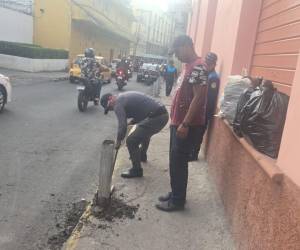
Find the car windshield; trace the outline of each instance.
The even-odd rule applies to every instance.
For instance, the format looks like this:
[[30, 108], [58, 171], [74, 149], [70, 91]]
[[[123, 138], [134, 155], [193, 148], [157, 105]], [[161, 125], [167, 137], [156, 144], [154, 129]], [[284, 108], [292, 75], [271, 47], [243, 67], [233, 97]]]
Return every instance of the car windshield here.
[[157, 69], [157, 65], [150, 65], [149, 68], [149, 70], [156, 71]]
[[157, 67], [157, 65], [149, 64], [143, 64], [142, 69], [145, 70], [156, 71]]
[[144, 63], [141, 68], [141, 69], [146, 70], [148, 70], [150, 65], [151, 64], [148, 64]]

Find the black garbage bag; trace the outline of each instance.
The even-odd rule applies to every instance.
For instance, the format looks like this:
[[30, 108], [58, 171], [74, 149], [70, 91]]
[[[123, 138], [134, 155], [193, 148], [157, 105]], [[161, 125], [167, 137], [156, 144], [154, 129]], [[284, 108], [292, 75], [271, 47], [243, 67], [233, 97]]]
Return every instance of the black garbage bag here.
[[240, 137], [242, 137], [241, 126], [241, 120], [243, 116], [243, 113], [241, 112], [244, 107], [249, 100], [252, 94], [255, 90], [255, 89], [256, 88], [250, 87], [244, 91], [241, 95], [239, 100], [237, 104], [237, 107], [235, 117], [233, 123], [233, 129], [236, 134]]
[[245, 90], [243, 92], [241, 95], [237, 104], [236, 113], [233, 122], [233, 129], [236, 134], [240, 137], [242, 137], [241, 128], [241, 123], [242, 115], [243, 115], [241, 111], [250, 99], [250, 98], [254, 91], [255, 91], [259, 90], [259, 86], [261, 85], [263, 79], [261, 78], [253, 78], [248, 76], [244, 78], [248, 78], [251, 82], [251, 86]]
[[253, 145], [258, 151], [267, 155], [273, 158], [277, 158], [279, 151], [288, 105], [289, 99], [287, 95], [278, 92], [273, 86], [271, 81], [266, 81], [261, 89], [253, 92], [249, 100], [242, 109], [240, 113], [240, 130], [245, 139]]

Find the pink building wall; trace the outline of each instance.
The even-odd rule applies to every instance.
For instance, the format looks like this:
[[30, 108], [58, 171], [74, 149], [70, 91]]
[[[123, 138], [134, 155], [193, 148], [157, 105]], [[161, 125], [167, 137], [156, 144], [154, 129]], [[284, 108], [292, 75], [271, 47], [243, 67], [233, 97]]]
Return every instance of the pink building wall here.
[[243, 68], [247, 69], [248, 72], [250, 72], [252, 57], [255, 45], [256, 36], [256, 32], [257, 32], [260, 15], [262, 3], [262, 0], [254, 0], [250, 1], [243, 1], [239, 23], [237, 38], [236, 42], [235, 51], [231, 74], [241, 74]]
[[199, 55], [204, 56], [207, 52], [212, 51], [218, 54], [219, 59], [218, 61], [217, 70], [220, 74], [221, 78], [221, 93], [229, 75], [234, 74], [241, 74], [243, 68], [246, 68], [249, 72], [256, 35], [256, 31], [258, 23], [261, 5], [262, 0], [243, 1], [245, 0], [228, 0], [224, 1], [212, 0], [201, 0], [193, 3], [193, 14], [189, 28], [189, 34], [193, 39], [195, 43], [195, 49]]
[[193, 41], [197, 40], [195, 38], [197, 34], [198, 20], [199, 17], [200, 1], [196, 0], [193, 0], [192, 9], [191, 18], [188, 20], [190, 20], [189, 27], [189, 34], [193, 40]]
[[201, 54], [204, 55], [211, 51], [212, 38], [213, 38], [215, 23], [216, 13], [218, 2], [218, 0], [210, 0], [209, 2], [208, 0], [207, 15], [207, 21], [203, 38], [204, 40], [202, 47], [202, 51]]
[[300, 101], [300, 58], [298, 58], [298, 62], [292, 88], [287, 116], [283, 135], [281, 144], [280, 153], [278, 158], [277, 165], [282, 169], [284, 173], [288, 176], [300, 187], [300, 157], [299, 152], [300, 144], [299, 146], [300, 138], [300, 133], [299, 129], [300, 119], [300, 111], [299, 113]]
[[[215, 117], [207, 134], [208, 142], [206, 155], [209, 165], [209, 172], [215, 181], [224, 205], [238, 249], [262, 249], [266, 250], [281, 249], [300, 249], [300, 158], [298, 146], [300, 139], [299, 127], [300, 121], [300, 83], [300, 58], [299, 58], [290, 100], [289, 107], [278, 160], [272, 160], [262, 155], [256, 155], [254, 148], [242, 142], [234, 136], [232, 129], [222, 120]], [[218, 54], [219, 59], [217, 69], [221, 77], [220, 95], [222, 93], [227, 81], [228, 76], [234, 74], [241, 74], [243, 68], [250, 70], [257, 29], [263, 0], [222, 0], [216, 1], [215, 20], [210, 19], [209, 11], [212, 0], [199, 0], [200, 7], [198, 19], [191, 18], [191, 22], [197, 20], [198, 24], [191, 23], [189, 33], [195, 41], [195, 47], [198, 54], [203, 56], [208, 49]], [[273, 173], [277, 173], [282, 176], [282, 180], [279, 184], [272, 178]], [[284, 5], [284, 0], [279, 1]], [[207, 28], [213, 24], [212, 28]]]
[[[216, 12], [218, 0], [204, 0], [197, 6], [199, 7], [198, 24], [195, 28], [197, 28], [196, 32], [196, 35], [194, 39], [195, 45], [195, 47], [197, 54], [204, 57], [210, 50], [211, 49], [211, 45], [213, 34], [214, 29]], [[195, 33], [192, 29], [189, 34], [195, 34]]]
[[[212, 51], [218, 54], [219, 59], [218, 61], [217, 70], [221, 78], [221, 84], [220, 93], [222, 93], [227, 81], [228, 75], [241, 74], [244, 68], [250, 72], [252, 58], [256, 37], [256, 33], [262, 5], [262, 0], [203, 0], [201, 1], [194, 1], [193, 16], [191, 22], [189, 33], [195, 42], [195, 49], [199, 55], [204, 56], [208, 51]], [[300, 186], [300, 164], [297, 155], [297, 143], [300, 138], [300, 133], [296, 130], [298, 122], [300, 123], [300, 115], [297, 111], [297, 107], [300, 106], [300, 84], [294, 84], [291, 94], [291, 98], [280, 152], [277, 164], [285, 174], [291, 178], [296, 184]], [[295, 75], [295, 83], [300, 82], [300, 63], [298, 63], [297, 71]]]
[[214, 30], [211, 47], [211, 51], [215, 52], [218, 56], [218, 60], [217, 71], [219, 72], [221, 79], [221, 84], [220, 93], [222, 93], [225, 84], [229, 75], [231, 74], [234, 57], [234, 52], [236, 45], [240, 14], [242, 6], [242, 0], [229, 0], [225, 1], [219, 1], [218, 4], [216, 14], [215, 25]]
[[219, 58], [217, 69], [221, 76], [221, 92], [222, 92], [227, 81], [228, 75], [241, 74], [243, 68], [250, 69], [250, 64], [252, 57], [256, 35], [256, 31], [258, 24], [259, 16], [261, 8], [261, 0], [228, 0], [218, 1], [218, 4], [212, 41], [211, 50], [212, 51], [218, 54]]
[[198, 25], [194, 27], [196, 29], [189, 32], [194, 35], [193, 39], [195, 46], [196, 51], [199, 56], [203, 56], [202, 54], [202, 50], [203, 44], [205, 41], [205, 33], [207, 22], [207, 15], [208, 1], [205, 0], [205, 1], [198, 2], [198, 17], [197, 21]]

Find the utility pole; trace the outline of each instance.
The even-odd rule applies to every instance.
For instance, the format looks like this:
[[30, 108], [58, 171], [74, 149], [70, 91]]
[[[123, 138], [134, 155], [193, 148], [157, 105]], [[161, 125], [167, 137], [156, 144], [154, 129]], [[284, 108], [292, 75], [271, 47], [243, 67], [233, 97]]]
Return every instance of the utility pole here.
[[136, 54], [138, 45], [140, 40], [140, 36], [141, 22], [138, 22], [138, 24], [136, 32], [136, 38], [133, 54], [134, 58], [136, 58]]

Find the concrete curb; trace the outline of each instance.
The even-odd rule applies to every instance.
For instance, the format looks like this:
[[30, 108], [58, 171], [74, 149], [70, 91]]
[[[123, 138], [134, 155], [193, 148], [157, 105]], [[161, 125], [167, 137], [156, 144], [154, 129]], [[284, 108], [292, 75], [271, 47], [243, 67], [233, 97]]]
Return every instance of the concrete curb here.
[[67, 241], [64, 244], [62, 248], [64, 250], [74, 250], [76, 246], [80, 236], [81, 229], [83, 228], [84, 224], [88, 219], [90, 216], [92, 212], [92, 203], [89, 203], [86, 208], [86, 209], [80, 218], [79, 221], [75, 227]]

